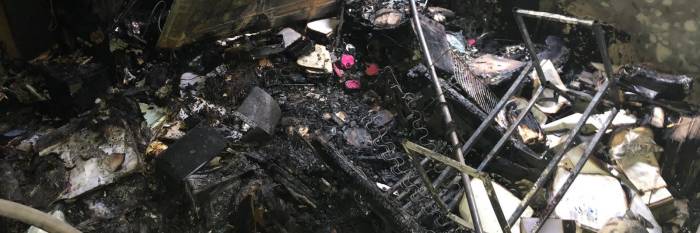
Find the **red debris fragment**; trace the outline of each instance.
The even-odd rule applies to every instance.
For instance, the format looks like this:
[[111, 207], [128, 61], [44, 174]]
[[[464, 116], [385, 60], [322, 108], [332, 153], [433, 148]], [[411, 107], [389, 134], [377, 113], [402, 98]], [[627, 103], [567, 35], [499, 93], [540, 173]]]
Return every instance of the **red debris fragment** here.
[[470, 46], [470, 47], [475, 45], [477, 41], [476, 40], [476, 39], [471, 38], [467, 40], [468, 46]]
[[355, 61], [354, 57], [351, 55], [347, 54], [343, 54], [341, 57], [341, 68], [345, 69], [349, 69], [354, 65]]
[[371, 63], [367, 65], [365, 72], [366, 75], [370, 76], [374, 76], [378, 75], [379, 71], [380, 70], [378, 65], [374, 63]]
[[361, 85], [360, 81], [358, 80], [347, 80], [345, 83], [345, 87], [348, 89], [353, 90], [360, 89]]
[[333, 69], [334, 72], [337, 77], [342, 78], [344, 77], [344, 71], [341, 69], [335, 64], [332, 65]]

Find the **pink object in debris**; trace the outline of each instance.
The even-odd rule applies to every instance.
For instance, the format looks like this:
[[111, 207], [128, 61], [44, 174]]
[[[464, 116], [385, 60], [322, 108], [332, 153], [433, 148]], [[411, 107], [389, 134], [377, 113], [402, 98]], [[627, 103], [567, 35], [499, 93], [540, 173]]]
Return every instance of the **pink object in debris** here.
[[335, 64], [333, 64], [332, 67], [334, 72], [337, 77], [342, 78], [344, 77], [344, 71], [341, 69]]
[[380, 70], [378, 65], [374, 63], [369, 63], [371, 64], [368, 64], [365, 71], [366, 75], [370, 76], [374, 76], [378, 75], [379, 71]]
[[361, 83], [357, 80], [347, 80], [345, 83], [345, 87], [348, 89], [353, 90], [360, 89], [361, 85]]
[[353, 56], [348, 54], [343, 54], [341, 57], [341, 68], [345, 69], [349, 69], [350, 68], [354, 65], [355, 61]]
[[467, 40], [468, 46], [470, 46], [470, 47], [475, 45], [477, 41], [476, 40], [476, 39], [471, 38]]

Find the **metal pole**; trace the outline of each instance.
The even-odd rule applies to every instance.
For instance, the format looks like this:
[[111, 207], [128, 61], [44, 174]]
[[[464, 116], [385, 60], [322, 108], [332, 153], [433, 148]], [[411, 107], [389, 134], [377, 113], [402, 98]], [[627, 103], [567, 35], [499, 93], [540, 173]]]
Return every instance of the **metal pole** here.
[[534, 11], [521, 9], [516, 9], [516, 13], [539, 19], [545, 19], [559, 22], [569, 24], [578, 24], [591, 27], [595, 22], [592, 20], [583, 20], [567, 16], [556, 14], [545, 12]]
[[595, 23], [592, 27], [596, 40], [601, 58], [603, 62], [604, 66], [605, 73], [608, 79], [612, 80], [610, 87], [611, 91], [610, 95], [614, 103], [619, 107], [621, 105], [624, 96], [622, 92], [620, 92], [617, 83], [617, 79], [613, 78], [612, 70], [612, 66], [610, 58], [608, 54], [604, 33], [601, 24]]
[[537, 73], [540, 84], [544, 86], [547, 83], [545, 75], [541, 66], [541, 63], [538, 57], [532, 41], [529, 35], [529, 33], [526, 27], [522, 16], [516, 11], [515, 15], [516, 23], [519, 28], [528, 50], [534, 66]]
[[[450, 131], [449, 136], [455, 151], [455, 156], [461, 164], [465, 164], [465, 161], [462, 152], [459, 148], [460, 143], [457, 134], [451, 126], [453, 125], [453, 121], [437, 75], [425, 37], [420, 23], [419, 14], [416, 5], [415, 0], [410, 0], [410, 5], [413, 16], [413, 23], [425, 58], [428, 66], [433, 83], [443, 114], [444, 120]], [[475, 232], [482, 233], [481, 224], [476, 206], [475, 200], [470, 182], [468, 174], [462, 173], [462, 179], [464, 188], [474, 227]]]

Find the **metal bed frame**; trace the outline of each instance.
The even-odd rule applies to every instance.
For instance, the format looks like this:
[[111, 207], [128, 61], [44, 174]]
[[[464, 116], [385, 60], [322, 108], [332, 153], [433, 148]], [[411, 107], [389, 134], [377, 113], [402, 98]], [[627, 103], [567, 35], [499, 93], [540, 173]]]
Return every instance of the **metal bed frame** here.
[[[596, 132], [579, 160], [561, 188], [550, 199], [545, 209], [538, 215], [539, 219], [533, 231], [538, 232], [557, 206], [594, 151], [605, 132], [618, 112], [622, 97], [616, 84], [617, 80], [612, 75], [612, 66], [607, 50], [604, 32], [600, 23], [590, 20], [584, 20], [556, 14], [519, 9], [514, 10], [516, 22], [532, 60], [515, 80], [505, 94], [464, 144], [459, 147], [460, 143], [454, 128], [450, 127], [449, 138], [455, 152], [455, 160], [405, 140], [403, 145], [412, 163], [418, 172], [421, 181], [425, 186], [431, 197], [448, 218], [465, 227], [467, 221], [449, 211], [457, 204], [462, 192], [466, 196], [475, 233], [483, 233], [469, 177], [482, 179], [502, 232], [508, 232], [532, 201], [536, 193], [542, 189], [549, 181], [558, 164], [569, 149], [573, 146], [574, 140], [599, 103], [604, 102], [604, 96], [610, 89], [609, 96], [613, 103], [611, 110], [601, 129]], [[590, 100], [581, 118], [569, 133], [562, 150], [554, 154], [533, 186], [524, 197], [511, 216], [506, 219], [496, 195], [489, 176], [484, 170], [493, 160], [543, 92], [546, 87], [553, 87], [546, 80], [540, 61], [523, 19], [524, 16], [534, 18], [587, 27], [592, 29], [605, 70], [605, 80], [599, 87], [594, 96], [577, 96]], [[534, 92], [525, 109], [520, 112], [516, 119], [492, 148], [476, 169], [465, 164], [464, 154], [469, 152], [475, 143], [490, 125], [512, 96], [521, 88], [533, 64], [541, 86]], [[413, 17], [412, 22], [426, 60], [445, 122], [449, 127], [453, 123], [421, 26], [415, 0], [410, 0]], [[461, 174], [462, 186], [459, 192], [447, 204], [441, 198], [437, 190], [450, 175], [453, 168]], [[429, 159], [436, 160], [448, 166], [435, 180], [431, 181], [423, 167]], [[426, 156], [421, 162], [416, 159], [416, 155]], [[405, 182], [409, 177], [403, 177], [398, 183]], [[581, 95], [578, 93], [564, 93], [571, 95]], [[395, 190], [398, 185], [395, 185], [389, 192]], [[557, 88], [551, 88], [557, 92]]]

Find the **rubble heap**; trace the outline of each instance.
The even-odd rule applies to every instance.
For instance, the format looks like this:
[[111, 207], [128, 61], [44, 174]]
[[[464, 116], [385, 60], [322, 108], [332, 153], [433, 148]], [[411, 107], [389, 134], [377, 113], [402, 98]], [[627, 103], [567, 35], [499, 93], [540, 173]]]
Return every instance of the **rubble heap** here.
[[[118, 1], [101, 4], [82, 1], [53, 5], [61, 36], [55, 46], [30, 61], [0, 56], [0, 198], [38, 209], [83, 232], [579, 232], [696, 232], [700, 223], [700, 186], [696, 180], [699, 172], [700, 120], [697, 103], [688, 100], [695, 87], [693, 77], [656, 71], [643, 64], [611, 64], [607, 56], [607, 39], [626, 35], [620, 30], [594, 21], [529, 10], [517, 10], [513, 19], [496, 16], [507, 3], [482, 2], [478, 11], [450, 1], [380, 0], [353, 0], [317, 3], [318, 10], [277, 5], [254, 9], [237, 4], [205, 0], [219, 9], [176, 1]], [[42, 232], [48, 228], [0, 217], [0, 228], [10, 232]], [[100, 15], [97, 21], [82, 24], [75, 14]], [[210, 15], [211, 21], [182, 20]], [[246, 15], [239, 18], [229, 15], [233, 11]], [[287, 20], [284, 9], [295, 13]]]

